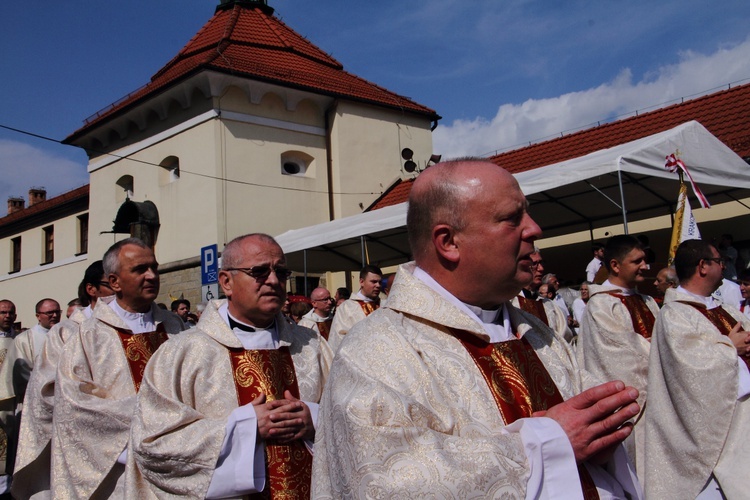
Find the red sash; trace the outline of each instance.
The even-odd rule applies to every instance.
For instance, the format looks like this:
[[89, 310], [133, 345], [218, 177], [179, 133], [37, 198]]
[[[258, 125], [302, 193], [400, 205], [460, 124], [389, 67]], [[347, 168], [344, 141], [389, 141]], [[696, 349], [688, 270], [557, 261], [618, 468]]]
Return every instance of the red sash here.
[[[451, 329], [452, 334], [464, 345], [485, 379], [505, 423], [509, 424], [520, 418], [531, 417], [534, 412], [544, 410], [564, 401], [557, 387], [531, 345], [524, 338], [498, 343], [488, 343], [467, 332]], [[584, 498], [592, 500], [599, 498], [593, 479], [583, 465], [579, 463], [578, 470]]]
[[[686, 302], [680, 301], [680, 302], [691, 306], [700, 312], [717, 328], [722, 335], [727, 336], [739, 321], [731, 316], [729, 313], [720, 306], [712, 309], [709, 309], [702, 305], [690, 302]], [[750, 368], [750, 359], [746, 358], [741, 358], [749, 368]]]
[[625, 295], [615, 292], [605, 292], [619, 299], [628, 310], [630, 314], [633, 328], [635, 332], [644, 338], [650, 341], [655, 321], [655, 317], [641, 296], [637, 294], [631, 295]]
[[139, 391], [146, 365], [152, 355], [162, 344], [169, 339], [162, 322], [157, 327], [156, 331], [138, 334], [134, 334], [128, 331], [116, 329], [118, 335], [121, 341], [130, 370], [136, 393]]
[[379, 303], [373, 302], [368, 302], [360, 300], [355, 299], [360, 305], [366, 317], [367, 316], [368, 316], [373, 312], [379, 308]]
[[521, 309], [530, 314], [531, 314], [541, 320], [545, 325], [550, 326], [548, 318], [545, 310], [543, 301], [540, 301], [529, 299], [523, 296], [519, 295], [518, 298], [520, 309]]
[[[283, 346], [276, 350], [257, 350], [229, 349], [238, 401], [241, 406], [250, 403], [261, 393], [266, 394], [267, 400], [283, 399], [285, 390], [289, 390], [295, 398], [300, 398], [299, 390], [292, 358], [288, 346]], [[252, 496], [253, 498], [294, 499], [310, 499], [312, 468], [312, 456], [300, 439], [288, 444], [276, 444], [271, 441], [266, 441], [266, 470], [267, 482], [263, 492]]]
[[331, 325], [332, 323], [332, 319], [328, 319], [328, 320], [321, 322], [317, 322], [316, 324], [318, 328], [320, 335], [327, 340], [328, 340], [330, 332]]

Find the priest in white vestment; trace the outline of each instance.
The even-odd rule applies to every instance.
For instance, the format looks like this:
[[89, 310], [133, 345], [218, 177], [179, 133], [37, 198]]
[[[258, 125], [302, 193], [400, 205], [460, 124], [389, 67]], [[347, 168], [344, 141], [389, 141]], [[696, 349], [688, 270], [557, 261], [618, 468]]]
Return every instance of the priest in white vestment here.
[[280, 312], [286, 295], [284, 284], [289, 275], [281, 248], [269, 235], [253, 234], [237, 238], [224, 247], [219, 281], [228, 299], [210, 302], [196, 327], [165, 344], [154, 356], [146, 369], [133, 422], [127, 473], [128, 497], [152, 498], [174, 496], [193, 498], [233, 498], [260, 492], [270, 493], [271, 497], [306, 498], [310, 495], [311, 453], [315, 432], [318, 406], [333, 355], [324, 339], [308, 329], [287, 323]]
[[678, 247], [675, 257], [675, 266], [681, 285], [666, 291], [664, 305], [657, 317], [653, 335], [648, 379], [649, 395], [645, 418], [645, 438], [645, 487], [648, 498], [715, 499], [748, 498], [747, 467], [750, 462], [750, 448], [747, 444], [747, 437], [750, 432], [750, 375], [748, 368], [750, 333], [750, 321], [734, 307], [717, 302], [711, 295], [722, 281], [723, 261], [717, 249], [706, 241], [688, 239]]
[[344, 337], [353, 325], [361, 321], [380, 306], [379, 296], [382, 288], [382, 271], [377, 266], [367, 265], [360, 272], [360, 290], [348, 299], [337, 306], [328, 339], [329, 345], [335, 354]]
[[[608, 271], [608, 279], [600, 285], [589, 285], [589, 299], [584, 312], [578, 337], [576, 353], [579, 365], [602, 380], [621, 380], [639, 390], [638, 404], [643, 408], [647, 394], [647, 381], [650, 340], [655, 316], [660, 309], [652, 297], [637, 292], [636, 286], [644, 280], [643, 272], [648, 269], [644, 252], [637, 238], [626, 235], [618, 235], [608, 239], [604, 251], [604, 263]], [[637, 426], [625, 445], [632, 460], [640, 470], [643, 466], [639, 451], [643, 445], [643, 426]]]
[[637, 391], [618, 381], [600, 385], [578, 367], [569, 346], [535, 318], [508, 303], [531, 278], [533, 243], [542, 232], [526, 211], [527, 203], [514, 177], [496, 165], [482, 160], [461, 160], [435, 165], [418, 176], [410, 195], [407, 225], [414, 262], [400, 267], [386, 305], [352, 328], [336, 355], [321, 404], [313, 470], [313, 497], [318, 498], [505, 498], [641, 498], [640, 486], [620, 444], [631, 433], [631, 426], [625, 422], [638, 413]]
[[91, 318], [82, 321], [78, 335], [68, 337], [58, 365], [53, 415], [51, 493], [53, 498], [124, 498], [124, 475], [130, 425], [136, 396], [146, 362], [152, 354], [167, 337], [184, 329], [184, 325], [178, 316], [155, 305], [159, 290], [158, 264], [152, 250], [139, 239], [129, 238], [116, 243], [105, 254], [103, 259], [104, 271], [115, 296], [98, 299]]
[[16, 358], [14, 362], [14, 387], [20, 411], [23, 403], [27, 385], [32, 371], [41, 354], [48, 332], [52, 327], [60, 322], [62, 312], [59, 303], [53, 299], [46, 298], [39, 301], [35, 306], [35, 310], [38, 323], [33, 327], [17, 335], [14, 340], [16, 349]]
[[310, 296], [313, 307], [308, 313], [303, 316], [298, 323], [299, 325], [313, 330], [327, 340], [329, 337], [332, 324], [332, 312], [334, 301], [327, 289], [322, 287], [318, 287], [313, 290]]
[[13, 385], [13, 362], [16, 357], [14, 338], [16, 334], [13, 326], [17, 317], [16, 308], [12, 301], [4, 299], [0, 301], [0, 494], [8, 493], [11, 485], [11, 472], [16, 449], [17, 438], [15, 413], [16, 401]]
[[92, 309], [99, 297], [110, 296], [113, 292], [104, 278], [102, 261], [98, 260], [87, 267], [79, 290], [87, 294], [81, 300], [88, 304], [85, 308], [74, 310], [70, 317], [62, 321], [50, 329], [41, 354], [30, 377], [24, 404], [24, 412], [20, 428], [18, 453], [16, 457], [12, 493], [15, 499], [33, 498], [37, 499], [50, 498], [51, 446], [52, 424], [57, 366], [66, 342], [72, 336], [78, 334], [80, 324], [92, 316]]

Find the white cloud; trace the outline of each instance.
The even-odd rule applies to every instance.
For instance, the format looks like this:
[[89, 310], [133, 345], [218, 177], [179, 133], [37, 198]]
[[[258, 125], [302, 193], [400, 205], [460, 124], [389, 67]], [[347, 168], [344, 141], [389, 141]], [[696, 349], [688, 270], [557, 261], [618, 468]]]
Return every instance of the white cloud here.
[[478, 117], [472, 120], [456, 120], [449, 124], [442, 124], [433, 132], [434, 151], [446, 157], [481, 155], [518, 148], [531, 142], [538, 142], [568, 132], [591, 126], [599, 121], [611, 121], [614, 117], [659, 105], [684, 97], [693, 97], [697, 93], [745, 80], [750, 77], [750, 38], [743, 43], [721, 48], [709, 55], [690, 52], [681, 53], [679, 63], [662, 67], [634, 83], [630, 69], [624, 69], [611, 81], [600, 86], [547, 99], [529, 99], [521, 104], [502, 104], [493, 118]]
[[[21, 196], [28, 201], [28, 191], [30, 187], [46, 187], [48, 192], [48, 197], [52, 197], [88, 183], [89, 179], [85, 166], [74, 161], [54, 155], [25, 143], [6, 139], [0, 139], [0, 202], [6, 201], [9, 196]], [[5, 214], [5, 206], [0, 206], [0, 216]]]

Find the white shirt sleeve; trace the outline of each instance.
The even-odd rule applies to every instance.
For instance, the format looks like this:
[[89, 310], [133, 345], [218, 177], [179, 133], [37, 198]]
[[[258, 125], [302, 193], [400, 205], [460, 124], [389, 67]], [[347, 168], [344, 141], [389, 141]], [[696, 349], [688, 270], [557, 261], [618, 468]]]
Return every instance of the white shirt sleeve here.
[[750, 372], [745, 362], [738, 356], [737, 358], [738, 364], [738, 400], [750, 394]]
[[265, 448], [257, 433], [257, 416], [251, 403], [232, 410], [226, 425], [226, 432], [217, 464], [206, 495], [207, 499], [234, 497], [262, 491], [265, 485]]
[[552, 419], [544, 417], [536, 417], [519, 419], [504, 428], [505, 432], [519, 432], [531, 470], [527, 486], [526, 499], [583, 499], [574, 453], [568, 437], [558, 423]]

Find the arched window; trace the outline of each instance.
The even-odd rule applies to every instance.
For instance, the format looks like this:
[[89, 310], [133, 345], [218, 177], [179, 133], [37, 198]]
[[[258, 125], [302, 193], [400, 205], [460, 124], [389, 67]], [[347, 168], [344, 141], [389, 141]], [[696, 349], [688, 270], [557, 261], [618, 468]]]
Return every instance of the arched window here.
[[160, 163], [161, 168], [160, 177], [160, 185], [165, 185], [174, 182], [180, 178], [179, 158], [175, 156], [169, 156]]
[[125, 175], [120, 177], [116, 183], [116, 202], [119, 204], [123, 203], [126, 199], [132, 199], [134, 195], [134, 180], [133, 176], [129, 175]]

